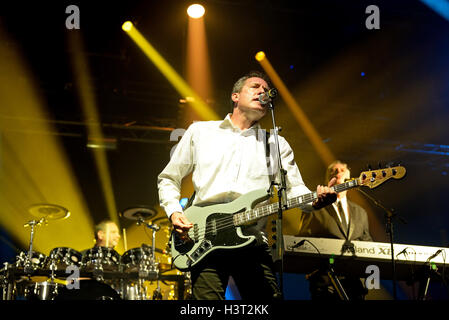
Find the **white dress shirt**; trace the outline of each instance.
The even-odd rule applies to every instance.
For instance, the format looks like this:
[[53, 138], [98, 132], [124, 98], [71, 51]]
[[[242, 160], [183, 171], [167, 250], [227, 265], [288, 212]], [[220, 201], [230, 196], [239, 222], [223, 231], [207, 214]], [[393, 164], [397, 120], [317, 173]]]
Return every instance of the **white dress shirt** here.
[[339, 198], [333, 203], [332, 204], [334, 208], [337, 213], [337, 215], [339, 218], [340, 222], [342, 222], [342, 218], [340, 215], [338, 208], [338, 202], [341, 201], [342, 206], [347, 224], [349, 225], [349, 217], [348, 208], [347, 197], [345, 196], [346, 197]]
[[[206, 121], [196, 122], [190, 125], [177, 145], [168, 164], [158, 176], [158, 185], [160, 204], [170, 218], [173, 212], [183, 212], [182, 207], [179, 203], [182, 179], [193, 171], [192, 178], [193, 184], [196, 194], [193, 204], [199, 205], [230, 202], [242, 195], [254, 190], [264, 188], [268, 190], [270, 183], [270, 171], [277, 173], [278, 167], [273, 135], [269, 136], [270, 154], [270, 160], [273, 170], [268, 170], [265, 145], [265, 136], [259, 124], [245, 130], [241, 130], [233, 124], [229, 113], [223, 121]], [[279, 135], [282, 164], [287, 173], [287, 194], [289, 198], [311, 192], [305, 185], [294, 159], [293, 151], [285, 139]], [[310, 204], [305, 207], [310, 210]], [[275, 177], [278, 182], [279, 177]]]

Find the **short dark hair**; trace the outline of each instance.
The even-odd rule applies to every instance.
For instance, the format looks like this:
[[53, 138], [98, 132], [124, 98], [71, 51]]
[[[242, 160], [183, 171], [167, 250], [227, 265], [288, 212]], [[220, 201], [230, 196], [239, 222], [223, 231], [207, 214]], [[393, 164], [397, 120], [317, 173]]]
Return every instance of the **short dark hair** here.
[[[272, 87], [271, 82], [268, 76], [264, 73], [260, 71], [251, 71], [246, 74], [238, 79], [234, 84], [232, 90], [231, 95], [234, 93], [240, 93], [247, 79], [255, 77], [263, 79], [268, 85], [270, 89]], [[235, 105], [234, 102], [231, 96], [231, 104], [232, 108], [231, 111], [233, 110]]]
[[106, 228], [107, 224], [111, 223], [115, 223], [114, 221], [110, 220], [102, 220], [101, 222], [96, 225], [95, 226], [95, 239], [98, 240], [98, 232], [101, 231], [106, 231]]

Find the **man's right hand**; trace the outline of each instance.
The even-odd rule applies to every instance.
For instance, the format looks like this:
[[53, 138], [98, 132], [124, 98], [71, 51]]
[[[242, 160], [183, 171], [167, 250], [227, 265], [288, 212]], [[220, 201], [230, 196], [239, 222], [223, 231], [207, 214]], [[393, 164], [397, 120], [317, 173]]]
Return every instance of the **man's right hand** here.
[[176, 231], [181, 234], [186, 233], [189, 229], [193, 227], [193, 224], [187, 219], [183, 213], [179, 212], [174, 212], [170, 217], [170, 219], [175, 230]]

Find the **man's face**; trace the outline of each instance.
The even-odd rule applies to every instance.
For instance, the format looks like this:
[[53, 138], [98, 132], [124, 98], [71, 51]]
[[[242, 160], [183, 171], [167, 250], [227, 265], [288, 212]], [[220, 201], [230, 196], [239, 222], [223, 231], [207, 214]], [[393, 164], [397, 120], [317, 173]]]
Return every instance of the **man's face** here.
[[258, 120], [262, 118], [266, 113], [267, 109], [267, 105], [262, 105], [259, 101], [259, 95], [269, 90], [268, 85], [266, 81], [260, 78], [256, 77], [252, 77], [247, 79], [242, 89], [239, 93], [232, 93], [232, 99], [237, 105], [236, 107], [240, 109], [243, 112], [250, 115], [254, 120]]
[[99, 245], [104, 246], [106, 246], [112, 248], [116, 247], [118, 243], [120, 238], [120, 234], [117, 225], [114, 223], [108, 223], [105, 230], [102, 230], [98, 232]]
[[350, 172], [346, 164], [344, 164], [338, 163], [334, 165], [332, 169], [333, 174], [330, 177], [331, 180], [334, 177], [338, 178], [337, 179], [337, 184], [345, 183], [344, 182], [345, 179], [350, 179]]

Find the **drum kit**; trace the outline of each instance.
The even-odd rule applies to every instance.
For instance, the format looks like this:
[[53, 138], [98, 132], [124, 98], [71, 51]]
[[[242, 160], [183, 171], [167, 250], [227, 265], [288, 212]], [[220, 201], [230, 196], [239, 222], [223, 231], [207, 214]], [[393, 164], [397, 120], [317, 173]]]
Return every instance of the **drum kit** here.
[[[168, 263], [161, 263], [155, 253], [167, 254], [168, 252], [155, 247], [156, 233], [163, 225], [168, 226], [168, 219], [164, 217], [152, 220], [158, 214], [154, 209], [147, 207], [137, 207], [129, 208], [120, 213], [121, 217], [135, 221], [139, 225], [152, 230], [152, 246], [143, 244], [139, 247], [126, 250], [122, 256], [112, 248], [96, 246], [88, 250], [80, 252], [68, 247], [58, 247], [51, 250], [48, 256], [33, 249], [34, 232], [38, 226], [69, 217], [70, 213], [67, 209], [53, 204], [42, 204], [31, 207], [28, 211], [36, 218], [23, 225], [30, 228], [30, 239], [28, 251], [20, 252], [13, 263], [4, 263], [4, 267], [0, 271], [0, 300], [157, 300], [190, 299], [190, 273], [182, 273], [175, 269]], [[176, 271], [172, 273], [167, 271]]]

